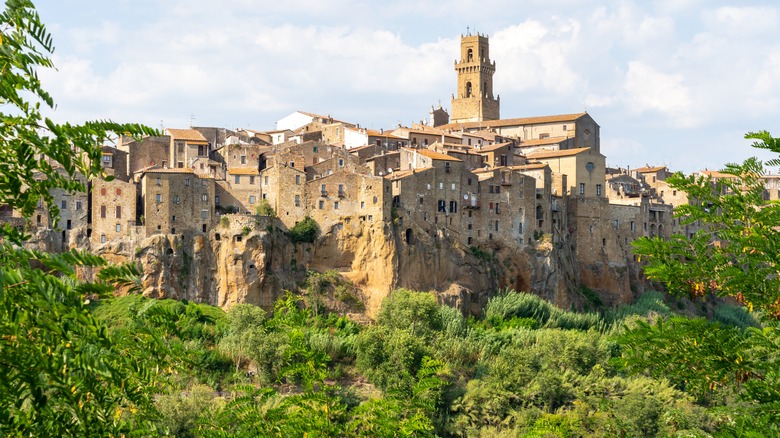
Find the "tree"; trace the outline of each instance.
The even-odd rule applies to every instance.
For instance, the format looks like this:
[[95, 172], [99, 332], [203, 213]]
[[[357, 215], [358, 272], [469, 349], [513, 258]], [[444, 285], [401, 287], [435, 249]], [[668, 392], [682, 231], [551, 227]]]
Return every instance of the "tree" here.
[[[734, 176], [713, 181], [710, 177], [684, 176], [678, 173], [667, 179], [671, 187], [686, 192], [694, 202], [676, 207], [675, 213], [682, 225], [700, 222], [702, 227], [693, 236], [675, 235], [668, 239], [654, 238], [639, 239], [634, 244], [634, 251], [645, 264], [644, 270], [647, 277], [665, 283], [671, 293], [688, 295], [693, 298], [710, 294], [733, 297], [750, 309], [760, 309], [775, 318], [780, 318], [780, 227], [780, 203], [763, 201], [763, 165], [756, 157], [739, 164], [729, 164], [722, 172]], [[767, 132], [747, 133], [746, 138], [756, 139], [755, 147], [764, 148], [780, 153], [780, 143]]]
[[[74, 251], [57, 255], [21, 248], [28, 237], [8, 224], [0, 228], [0, 410], [0, 435], [21, 436], [106, 436], [153, 428], [148, 421], [155, 417], [151, 396], [156, 378], [152, 372], [154, 337], [151, 333], [138, 333], [131, 338], [114, 339], [91, 314], [88, 307], [91, 298], [111, 296], [116, 284], [133, 285], [136, 272], [130, 267], [113, 267], [94, 255]], [[7, 0], [0, 18], [0, 100], [4, 105], [0, 121], [0, 203], [18, 211], [28, 219], [40, 201], [47, 205], [55, 221], [59, 214], [49, 191], [59, 188], [68, 191], [85, 191], [85, 184], [74, 179], [78, 173], [90, 177], [100, 173], [101, 144], [117, 133], [135, 135], [154, 134], [154, 130], [138, 125], [93, 120], [82, 125], [59, 124], [41, 115], [41, 108], [55, 108], [53, 99], [42, 87], [37, 75], [38, 68], [51, 68], [52, 40], [30, 0]], [[84, 266], [102, 269], [95, 282], [81, 281], [76, 271]]]
[[[736, 329], [698, 319], [675, 318], [652, 325], [640, 323], [622, 336], [623, 352], [622, 362], [630, 369], [666, 377], [680, 388], [709, 403], [717, 404], [730, 394], [737, 394], [740, 405], [727, 415], [734, 420], [725, 427], [736, 436], [780, 434], [780, 325], [780, 203], [763, 200], [763, 164], [752, 157], [741, 164], [729, 164], [722, 172], [733, 176], [715, 181], [707, 177], [686, 177], [678, 173], [667, 180], [672, 188], [685, 191], [693, 202], [676, 207], [675, 212], [682, 225], [700, 221], [702, 228], [692, 236], [674, 235], [669, 239], [643, 238], [634, 243], [635, 252], [645, 264], [645, 274], [650, 278], [664, 283], [671, 294], [686, 295], [695, 300], [709, 295], [734, 298], [748, 309], [763, 315], [763, 328]], [[752, 146], [780, 153], [780, 141], [765, 131], [747, 134], [746, 138], [757, 140]], [[768, 164], [779, 165], [780, 159], [773, 159]]]
[[289, 231], [289, 236], [293, 244], [302, 243], [313, 243], [316, 239], [319, 233], [319, 227], [315, 220], [308, 216], [307, 215], [304, 219], [294, 225]]

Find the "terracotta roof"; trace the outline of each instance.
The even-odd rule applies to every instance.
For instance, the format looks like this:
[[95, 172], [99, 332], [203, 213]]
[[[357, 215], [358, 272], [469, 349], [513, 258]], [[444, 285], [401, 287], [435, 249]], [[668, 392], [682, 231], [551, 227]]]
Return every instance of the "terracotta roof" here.
[[386, 178], [393, 180], [405, 178], [416, 174], [420, 174], [431, 170], [430, 166], [429, 168], [417, 169], [401, 171], [396, 171], [392, 173], [386, 175]]
[[556, 144], [562, 142], [568, 139], [570, 137], [561, 136], [557, 137], [551, 137], [540, 139], [533, 139], [520, 142], [520, 147], [529, 146], [534, 146]]
[[194, 129], [181, 129], [167, 128], [166, 130], [169, 134], [175, 140], [183, 140], [187, 142], [200, 143], [208, 143], [207, 139], [198, 131]]
[[238, 167], [234, 168], [230, 168], [227, 172], [232, 175], [259, 175], [259, 172], [257, 168], [245, 167]]
[[591, 148], [583, 147], [583, 148], [567, 149], [563, 150], [551, 151], [539, 151], [531, 153], [525, 156], [529, 159], [541, 159], [574, 156]]
[[427, 149], [420, 149], [415, 151], [424, 156], [435, 160], [452, 161], [461, 162], [462, 160], [453, 157], [446, 154], [441, 153], [437, 152]]
[[144, 171], [147, 173], [190, 173], [190, 174], [194, 173], [193, 169], [189, 168], [154, 168]]
[[484, 128], [512, 126], [554, 123], [574, 121], [588, 114], [584, 111], [583, 113], [567, 114], [544, 116], [531, 117], [481, 121], [475, 122], [452, 123], [439, 127], [442, 129], [453, 128], [451, 129], [467, 128], [465, 129], [484, 127]]
[[355, 147], [348, 149], [347, 148], [347, 152], [351, 153], [364, 150], [365, 149], [376, 146], [373, 144], [369, 144], [367, 145], [366, 145]]
[[484, 146], [475, 150], [475, 152], [479, 153], [482, 152], [490, 152], [501, 148], [511, 144], [511, 143], [507, 142], [506, 143], [502, 143], [494, 144], [495, 145]]
[[634, 169], [636, 172], [641, 173], [652, 173], [657, 172], [666, 168], [665, 166], [659, 166], [653, 167], [645, 166], [645, 167]]
[[542, 169], [546, 167], [548, 167], [548, 165], [544, 163], [529, 163], [531, 164], [520, 165], [510, 166], [509, 168], [513, 170], [523, 171], [524, 170], [537, 170]]
[[738, 176], [731, 174], [725, 173], [718, 171], [713, 171], [706, 170], [698, 172], [701, 174], [714, 178], [735, 178]]
[[495, 141], [495, 137], [499, 135], [494, 132], [493, 132], [485, 130], [478, 130], [480, 131], [470, 132], [463, 132], [462, 135], [480, 138], [492, 141]]

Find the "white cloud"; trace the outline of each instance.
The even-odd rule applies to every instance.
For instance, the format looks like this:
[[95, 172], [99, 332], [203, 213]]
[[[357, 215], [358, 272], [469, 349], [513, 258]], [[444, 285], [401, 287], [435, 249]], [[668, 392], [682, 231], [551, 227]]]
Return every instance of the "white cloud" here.
[[758, 7], [754, 6], [742, 7], [727, 6], [718, 8], [714, 10], [705, 10], [703, 14], [705, 22], [713, 33], [741, 37], [777, 31], [778, 19], [778, 10], [774, 7]]
[[679, 123], [684, 125], [691, 122], [688, 113], [692, 104], [689, 90], [684, 83], [684, 76], [680, 74], [668, 74], [658, 71], [652, 67], [640, 61], [630, 61], [628, 65], [628, 69], [623, 87], [625, 94], [624, 102], [630, 110], [641, 112], [648, 111], [659, 111], [677, 119]]

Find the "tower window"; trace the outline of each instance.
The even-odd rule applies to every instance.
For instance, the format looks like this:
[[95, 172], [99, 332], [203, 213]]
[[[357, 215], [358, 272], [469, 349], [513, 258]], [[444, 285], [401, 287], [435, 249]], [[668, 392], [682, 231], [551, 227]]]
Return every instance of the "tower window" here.
[[469, 62], [473, 61], [473, 49], [469, 48], [467, 51], [467, 62]]
[[466, 90], [465, 92], [466, 96], [464, 97], [471, 97], [472, 95], [472, 86], [471, 82], [467, 82], [466, 85]]

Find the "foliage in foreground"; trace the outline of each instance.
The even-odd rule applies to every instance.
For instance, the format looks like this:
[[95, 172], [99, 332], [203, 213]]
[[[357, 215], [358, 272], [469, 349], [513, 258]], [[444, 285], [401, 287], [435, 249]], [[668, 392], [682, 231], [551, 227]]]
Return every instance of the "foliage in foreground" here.
[[[156, 415], [151, 399], [158, 377], [150, 370], [165, 357], [152, 332], [140, 330], [125, 338], [113, 337], [87, 308], [90, 299], [110, 295], [118, 284], [131, 285], [134, 272], [130, 268], [108, 267], [102, 259], [89, 254], [73, 251], [58, 255], [19, 248], [29, 238], [8, 224], [0, 227], [0, 389], [0, 436], [118, 436], [125, 433], [151, 431]], [[40, 203], [46, 205], [55, 224], [59, 215], [50, 190], [85, 191], [85, 184], [77, 179], [77, 174], [88, 178], [100, 173], [101, 144], [117, 133], [133, 135], [153, 134], [153, 130], [140, 126], [102, 121], [88, 122], [83, 125], [58, 124], [42, 116], [41, 108], [54, 109], [54, 100], [42, 87], [37, 74], [38, 68], [51, 68], [52, 40], [29, 0], [7, 0], [0, 18], [0, 63], [4, 67], [0, 82], [0, 99], [3, 103], [0, 127], [0, 203], [29, 218]], [[76, 270], [94, 267], [101, 271], [95, 282], [80, 281]]]

